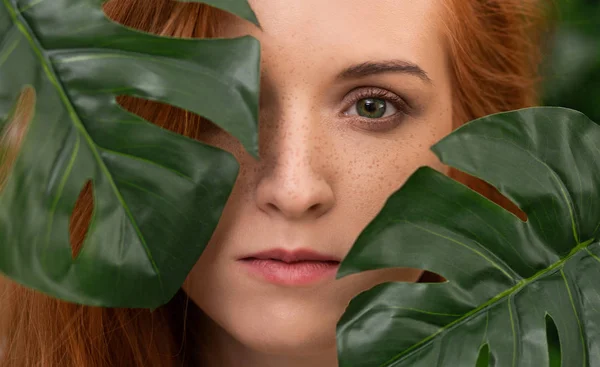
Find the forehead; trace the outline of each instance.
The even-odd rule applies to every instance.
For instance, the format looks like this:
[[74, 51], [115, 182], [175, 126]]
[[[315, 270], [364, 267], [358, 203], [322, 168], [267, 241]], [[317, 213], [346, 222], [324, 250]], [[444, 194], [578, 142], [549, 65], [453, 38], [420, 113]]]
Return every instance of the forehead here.
[[[444, 13], [444, 0], [303, 0], [299, 1], [265, 0], [249, 0], [261, 24], [262, 30], [238, 18], [228, 17], [223, 24], [223, 36], [232, 37], [250, 34], [261, 41], [264, 58], [280, 62], [286, 59], [296, 66], [300, 64], [324, 64], [322, 72], [352, 63], [358, 63], [372, 60], [401, 59], [418, 64], [425, 69], [436, 69], [444, 57], [442, 17]], [[435, 74], [435, 70], [425, 70], [429, 73]], [[273, 68], [272, 62], [268, 67]]]
[[391, 32], [398, 34], [397, 29], [403, 30], [399, 33], [408, 32], [407, 36], [415, 36], [422, 32], [435, 29], [442, 9], [442, 0], [378, 0], [374, 1], [354, 0], [312, 0], [292, 1], [270, 0], [250, 0], [250, 4], [261, 20], [263, 27], [274, 31], [279, 30], [295, 31], [312, 37], [317, 36], [335, 36], [338, 31], [345, 31], [352, 35], [367, 32], [372, 33]]

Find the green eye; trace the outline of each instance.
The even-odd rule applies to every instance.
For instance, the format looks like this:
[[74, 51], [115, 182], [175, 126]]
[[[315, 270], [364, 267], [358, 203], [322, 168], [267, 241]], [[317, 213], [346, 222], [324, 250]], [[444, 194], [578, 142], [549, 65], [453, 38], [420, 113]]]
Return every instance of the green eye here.
[[366, 98], [359, 100], [356, 104], [356, 111], [358, 115], [363, 117], [370, 118], [380, 118], [384, 116], [386, 112], [387, 107], [387, 103], [384, 99], [374, 98]]

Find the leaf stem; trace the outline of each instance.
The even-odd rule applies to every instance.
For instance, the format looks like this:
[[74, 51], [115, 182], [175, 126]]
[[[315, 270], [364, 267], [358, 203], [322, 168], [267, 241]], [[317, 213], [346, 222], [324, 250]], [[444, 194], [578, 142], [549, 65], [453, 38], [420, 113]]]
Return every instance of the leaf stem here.
[[552, 272], [561, 267], [572, 257], [580, 251], [584, 250], [589, 252], [588, 247], [595, 243], [593, 238], [577, 245], [567, 256], [548, 267], [538, 272], [531, 277], [522, 280], [512, 287], [492, 298], [478, 307], [470, 311], [463, 316], [455, 320], [402, 352], [383, 363], [380, 367], [390, 366], [391, 363], [411, 353], [415, 352], [421, 347], [445, 331], [461, 323], [470, 319], [470, 317], [476, 314], [508, 296], [513, 295], [529, 284], [533, 282], [547, 274]]

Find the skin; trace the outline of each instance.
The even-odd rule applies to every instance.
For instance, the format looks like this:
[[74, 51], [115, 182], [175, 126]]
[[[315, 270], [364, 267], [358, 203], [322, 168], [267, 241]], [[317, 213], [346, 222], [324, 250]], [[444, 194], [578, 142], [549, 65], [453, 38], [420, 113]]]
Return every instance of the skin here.
[[[225, 20], [222, 34], [225, 38], [251, 34], [262, 44], [262, 72], [260, 130], [260, 160], [253, 159], [234, 139], [214, 126], [207, 129], [204, 140], [234, 154], [240, 163], [240, 174], [213, 238], [186, 281], [184, 289], [191, 298], [209, 317], [207, 334], [212, 352], [210, 366], [245, 367], [330, 367], [337, 366], [336, 324], [353, 296], [380, 283], [393, 280], [415, 282], [423, 271], [416, 269], [383, 269], [325, 281], [312, 286], [286, 286], [273, 284], [248, 274], [236, 259], [264, 250], [280, 247], [288, 249], [309, 248], [341, 259], [345, 256], [360, 233], [382, 208], [386, 200], [420, 166], [426, 165], [448, 172], [428, 148], [452, 130], [451, 78], [441, 22], [443, 9], [442, 0], [382, 0], [367, 3], [361, 0], [304, 0], [300, 1], [256, 0], [250, 2], [261, 23], [262, 31], [242, 20], [232, 17]], [[401, 60], [417, 65], [427, 75], [397, 70], [365, 75], [338, 75], [356, 64]], [[386, 113], [383, 118], [361, 117], [356, 103], [365, 98], [386, 99]]]

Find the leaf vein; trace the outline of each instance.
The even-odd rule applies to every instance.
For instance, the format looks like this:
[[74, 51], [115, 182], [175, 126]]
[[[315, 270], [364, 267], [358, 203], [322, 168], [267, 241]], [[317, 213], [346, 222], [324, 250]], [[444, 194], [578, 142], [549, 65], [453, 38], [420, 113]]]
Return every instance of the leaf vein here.
[[573, 311], [578, 324], [581, 341], [582, 345], [583, 353], [583, 367], [587, 366], [587, 360], [586, 345], [582, 327], [581, 323], [573, 297], [568, 281], [564, 272], [564, 268], [560, 268], [560, 272], [565, 284]]
[[120, 156], [126, 157], [132, 159], [147, 163], [164, 169], [174, 173], [183, 178], [191, 182], [194, 180], [189, 176], [175, 169], [168, 167], [157, 162], [153, 161], [137, 156], [105, 148], [97, 145], [99, 149], [105, 152]]
[[20, 40], [15, 40], [11, 45], [0, 54], [0, 67], [2, 67], [4, 63], [8, 60], [9, 57], [14, 51], [17, 47], [20, 42]]
[[489, 263], [494, 267], [501, 271], [504, 275], [514, 282], [517, 280], [513, 277], [504, 269], [498, 264], [481, 252], [474, 248], [462, 242], [431, 230], [405, 219], [401, 220], [406, 222], [422, 230], [431, 234], [445, 239], [451, 242], [459, 245], [466, 248], [472, 252], [476, 254], [485, 260]]

